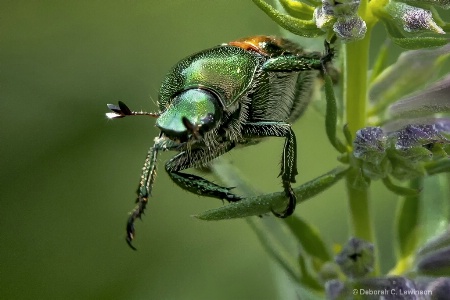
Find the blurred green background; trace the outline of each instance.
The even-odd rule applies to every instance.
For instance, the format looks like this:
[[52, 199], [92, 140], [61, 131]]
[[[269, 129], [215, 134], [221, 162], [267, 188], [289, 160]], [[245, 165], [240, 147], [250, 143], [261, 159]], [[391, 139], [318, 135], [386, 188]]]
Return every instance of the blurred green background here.
[[[166, 72], [181, 58], [197, 51], [244, 36], [259, 34], [279, 34], [278, 28], [248, 0], [196, 1], [10, 1], [2, 0], [0, 15], [0, 122], [1, 126], [0, 185], [0, 299], [276, 299], [277, 295], [271, 262], [244, 220], [213, 222], [198, 221], [190, 215], [223, 205], [220, 201], [193, 195], [178, 188], [163, 171], [162, 163], [174, 153], [164, 153], [152, 198], [143, 221], [137, 223], [137, 253], [129, 249], [124, 240], [126, 215], [134, 207], [135, 191], [146, 152], [156, 134], [153, 120], [142, 118], [108, 121], [105, 116], [106, 104], [122, 100], [135, 110], [155, 110], [159, 85]], [[312, 109], [295, 126], [299, 147], [299, 184], [334, 168], [336, 155], [326, 140], [321, 117]], [[273, 139], [250, 148], [235, 150], [225, 156], [237, 165], [257, 188], [267, 192], [281, 190], [278, 174], [283, 140]], [[346, 242], [347, 228], [345, 195], [342, 184], [297, 208], [297, 213], [319, 227], [330, 244]], [[376, 207], [376, 216], [392, 219], [392, 205]], [[390, 245], [391, 235], [379, 235], [380, 243]], [[388, 232], [392, 224], [381, 222], [379, 232]], [[393, 197], [384, 192], [376, 198], [384, 198], [387, 204]], [[392, 253], [387, 252], [385, 257], [392, 258]]]

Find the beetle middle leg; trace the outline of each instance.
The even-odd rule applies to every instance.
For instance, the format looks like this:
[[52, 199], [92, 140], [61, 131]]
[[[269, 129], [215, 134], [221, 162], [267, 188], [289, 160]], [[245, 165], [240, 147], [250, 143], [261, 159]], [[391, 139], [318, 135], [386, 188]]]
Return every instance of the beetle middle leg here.
[[295, 183], [295, 177], [298, 173], [297, 168], [297, 156], [296, 137], [289, 124], [281, 122], [257, 122], [253, 123], [246, 123], [243, 127], [243, 135], [250, 138], [255, 137], [266, 137], [270, 136], [279, 137], [285, 137], [285, 143], [283, 149], [281, 164], [281, 170], [279, 176], [281, 176], [283, 186], [285, 193], [289, 200], [288, 205], [282, 213], [279, 213], [272, 211], [274, 215], [281, 218], [285, 218], [289, 216], [294, 212], [296, 204], [296, 197], [291, 186], [291, 183]]
[[230, 192], [231, 188], [223, 187], [213, 183], [199, 176], [191, 174], [180, 172], [185, 169], [196, 167], [209, 161], [231, 150], [235, 146], [234, 143], [229, 142], [208, 151], [202, 148], [200, 149], [194, 149], [190, 151], [182, 151], [166, 163], [165, 168], [170, 177], [178, 186], [195, 194], [217, 198], [231, 202], [235, 202], [241, 200], [242, 198]]

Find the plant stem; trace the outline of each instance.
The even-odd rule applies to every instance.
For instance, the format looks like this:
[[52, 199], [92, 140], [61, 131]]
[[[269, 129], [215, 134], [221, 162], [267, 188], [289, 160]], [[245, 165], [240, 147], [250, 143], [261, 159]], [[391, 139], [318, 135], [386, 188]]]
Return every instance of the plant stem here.
[[365, 38], [359, 41], [355, 41], [350, 43], [344, 44], [344, 68], [343, 72], [344, 78], [344, 98], [346, 105], [346, 119], [350, 131], [355, 137], [354, 133], [359, 129], [364, 127], [366, 123], [366, 111], [368, 80], [367, 73], [369, 68], [368, 64], [370, 36], [370, 29], [368, 29]]
[[[369, 51], [371, 27], [369, 27], [364, 39], [343, 45], [344, 53], [344, 65], [343, 69], [344, 79], [343, 87], [346, 110], [346, 121], [350, 131], [354, 137], [357, 130], [366, 126], [366, 110], [368, 89]], [[359, 176], [357, 168], [347, 174], [346, 181], [346, 186], [349, 199], [350, 223], [352, 234], [354, 236], [375, 244], [375, 239], [372, 227], [372, 222], [370, 217], [368, 189], [358, 189], [353, 186], [355, 179]], [[375, 274], [379, 274], [379, 263], [376, 258]]]

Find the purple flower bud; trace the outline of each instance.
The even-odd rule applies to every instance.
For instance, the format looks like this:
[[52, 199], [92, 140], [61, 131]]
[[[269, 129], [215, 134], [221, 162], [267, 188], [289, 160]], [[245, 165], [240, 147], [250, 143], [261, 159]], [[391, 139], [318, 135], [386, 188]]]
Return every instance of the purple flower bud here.
[[[436, 143], [440, 143], [441, 144], [450, 142], [445, 137], [441, 135], [439, 131], [434, 124], [428, 125], [429, 124], [419, 125], [411, 124], [398, 131], [394, 132], [389, 135], [389, 139], [393, 140], [395, 149], [402, 151], [413, 150], [413, 148], [422, 147], [429, 149]], [[431, 151], [429, 154], [432, 155]]]
[[441, 34], [445, 34], [442, 28], [437, 25], [433, 19], [431, 11], [416, 7], [408, 5], [404, 3], [393, 1], [391, 0], [385, 7], [386, 10], [403, 29], [407, 32], [413, 32], [432, 31]]
[[328, 14], [325, 13], [325, 11], [324, 7], [320, 6], [314, 10], [314, 14], [313, 16], [317, 27], [322, 29], [323, 28], [327, 28], [332, 26], [335, 19], [332, 15]]
[[344, 298], [349, 295], [348, 288], [341, 281], [337, 280], [331, 280], [326, 282], [325, 287], [326, 295], [327, 295], [326, 299], [335, 300], [341, 299]]
[[342, 0], [338, 1], [330, 0], [322, 0], [322, 4], [323, 8], [325, 14], [330, 15], [332, 15], [338, 17], [347, 17], [356, 15], [360, 4], [360, 0]]
[[433, 251], [425, 255], [418, 258], [416, 264], [416, 269], [419, 274], [427, 275], [431, 275], [450, 276], [450, 247], [446, 247], [435, 251]]
[[334, 23], [333, 28], [334, 32], [336, 33], [338, 37], [345, 41], [358, 40], [364, 38], [367, 28], [365, 21], [361, 18], [356, 15], [355, 16], [345, 17], [341, 17]]
[[351, 238], [346, 245], [339, 255], [335, 256], [335, 261], [340, 267], [343, 273], [347, 275], [350, 278], [360, 278], [368, 274], [373, 270], [374, 260], [374, 248], [373, 244], [364, 241], [357, 238]]
[[386, 144], [387, 138], [383, 131], [380, 127], [367, 127], [357, 131], [355, 141], [354, 139], [353, 146], [354, 150], [353, 155], [357, 158], [376, 164], [379, 164], [385, 156]]

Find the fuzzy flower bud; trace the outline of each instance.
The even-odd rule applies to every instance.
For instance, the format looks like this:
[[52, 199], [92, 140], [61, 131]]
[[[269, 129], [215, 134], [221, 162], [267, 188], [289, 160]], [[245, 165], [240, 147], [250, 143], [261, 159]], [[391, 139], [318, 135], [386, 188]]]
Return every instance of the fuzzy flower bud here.
[[332, 26], [335, 19], [332, 15], [326, 13], [324, 8], [321, 5], [314, 10], [314, 14], [313, 16], [316, 23], [316, 26], [319, 28], [324, 29]]
[[322, 0], [322, 6], [316, 8], [314, 12], [314, 18], [317, 27], [325, 30], [332, 26], [333, 30], [337, 35], [340, 38], [345, 42], [346, 41], [358, 40], [364, 38], [367, 28], [365, 21], [357, 15], [357, 12], [360, 4], [360, 0], [345, 0], [340, 2], [336, 2], [333, 0]]
[[386, 154], [386, 144], [387, 138], [383, 131], [380, 127], [367, 127], [357, 131], [355, 139], [353, 143], [354, 151], [353, 153], [355, 157], [366, 161], [374, 163], [379, 164]]
[[365, 34], [367, 30], [366, 24], [359, 16], [355, 15], [356, 16], [338, 18], [337, 22], [334, 23], [333, 28], [334, 31], [337, 35], [339, 37], [345, 41], [358, 40], [364, 38]]
[[390, 1], [388, 5], [386, 5], [385, 9], [393, 18], [395, 22], [407, 32], [413, 33], [430, 31], [441, 34], [445, 34], [444, 30], [436, 24], [433, 18], [431, 11], [424, 9], [408, 5], [400, 2]]
[[371, 272], [373, 270], [374, 260], [374, 248], [373, 244], [364, 241], [357, 238], [351, 238], [338, 256], [336, 256], [335, 261], [340, 267], [343, 273], [347, 275], [350, 278], [360, 278]]
[[358, 10], [360, 4], [360, 0], [343, 0], [338, 2], [333, 0], [322, 0], [322, 6], [326, 14], [331, 15], [338, 17], [343, 17], [352, 16], [356, 14]]

